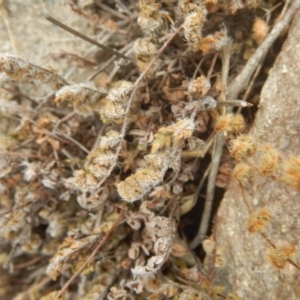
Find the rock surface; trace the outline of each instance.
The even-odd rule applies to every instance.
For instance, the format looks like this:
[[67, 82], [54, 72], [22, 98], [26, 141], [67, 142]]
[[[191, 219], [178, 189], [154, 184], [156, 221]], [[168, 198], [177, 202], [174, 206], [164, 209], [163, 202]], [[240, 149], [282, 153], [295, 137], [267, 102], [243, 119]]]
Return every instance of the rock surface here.
[[[267, 299], [300, 299], [300, 271], [289, 263], [281, 270], [276, 268], [266, 260], [266, 251], [269, 246], [265, 240], [258, 234], [250, 234], [247, 229], [248, 212], [242, 199], [241, 189], [236, 182], [231, 182], [217, 214], [216, 236], [217, 244], [223, 251], [228, 265], [221, 271], [217, 279], [226, 284], [243, 299], [252, 300]], [[300, 140], [299, 136], [300, 126], [300, 21], [300, 12], [295, 17], [286, 41], [272, 69], [262, 91], [260, 104], [255, 123], [249, 135], [254, 137], [261, 143], [267, 143], [279, 151], [284, 159], [291, 155], [300, 155]], [[262, 207], [267, 207], [273, 216], [272, 223], [263, 231], [277, 246], [287, 242], [296, 246], [297, 251], [294, 260], [300, 263], [299, 255], [300, 249], [299, 235], [300, 223], [300, 195], [295, 191], [269, 178], [258, 177], [245, 187], [246, 196], [253, 210]]]

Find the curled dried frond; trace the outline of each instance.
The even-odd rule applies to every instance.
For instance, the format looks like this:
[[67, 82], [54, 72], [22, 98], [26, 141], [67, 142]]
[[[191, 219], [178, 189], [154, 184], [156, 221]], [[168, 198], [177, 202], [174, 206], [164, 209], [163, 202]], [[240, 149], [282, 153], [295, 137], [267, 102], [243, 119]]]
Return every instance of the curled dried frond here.
[[152, 56], [156, 54], [157, 53], [157, 49], [156, 45], [149, 41], [149, 38], [138, 38], [135, 43], [134, 46], [134, 53], [137, 55], [148, 56]]
[[54, 257], [51, 258], [50, 263], [46, 269], [46, 273], [54, 280], [56, 280], [60, 273], [61, 273], [63, 264], [69, 259], [70, 259], [72, 255], [90, 245], [95, 242], [98, 237], [98, 235], [91, 235], [89, 236], [84, 238], [80, 240], [75, 240], [71, 238], [66, 238], [64, 242], [60, 245], [59, 249], [56, 253]]
[[124, 289], [119, 288], [115, 287], [111, 287], [110, 290], [110, 291], [107, 296], [107, 299], [110, 300], [126, 300], [128, 298], [127, 295], [127, 291]]
[[159, 17], [154, 18], [142, 12], [141, 12], [139, 16], [137, 21], [141, 28], [146, 31], [154, 31], [160, 27], [162, 23], [162, 19]]
[[160, 153], [150, 154], [145, 157], [146, 161], [146, 165], [144, 168], [140, 168], [136, 173], [128, 177], [123, 181], [117, 184], [118, 193], [125, 201], [129, 202], [133, 202], [140, 199], [147, 193], [151, 191], [156, 185], [162, 181], [165, 174], [168, 168], [170, 159], [168, 152], [158, 152]]
[[[140, 71], [143, 72], [150, 62], [155, 54], [157, 53], [157, 47], [151, 42], [150, 42], [149, 38], [140, 38], [138, 39], [137, 39], [134, 45], [134, 50], [136, 61], [136, 63]], [[152, 66], [147, 73], [147, 75], [153, 75], [155, 71], [159, 65], [159, 61], [157, 60]]]
[[128, 100], [128, 98], [133, 88], [133, 84], [131, 82], [123, 80], [120, 81], [119, 80], [109, 92], [107, 96], [107, 99], [111, 100], [113, 102], [127, 102]]
[[[222, 288], [216, 286], [209, 274], [199, 269], [186, 242], [176, 228], [182, 214], [191, 210], [197, 202], [195, 180], [204, 179], [207, 172], [198, 172], [209, 157], [201, 160], [219, 135], [211, 131], [211, 118], [216, 119], [220, 106], [248, 106], [245, 101], [234, 98], [218, 102], [218, 95], [225, 93], [223, 70], [230, 69], [230, 80], [238, 73], [244, 74], [248, 66], [241, 72], [246, 57], [268, 32], [259, 18], [254, 22], [252, 39], [248, 44], [251, 32], [245, 32], [243, 18], [251, 4], [249, 0], [164, 0], [108, 1], [80, 0], [68, 1], [73, 12], [90, 19], [89, 26], [81, 26], [83, 38], [94, 34], [101, 40], [91, 42], [103, 49], [99, 52], [94, 46], [89, 50], [80, 47], [78, 54], [66, 53], [73, 61], [63, 62], [63, 73], [80, 84], [68, 82], [52, 72], [10, 55], [0, 55], [0, 70], [4, 71], [0, 80], [1, 93], [0, 110], [2, 114], [0, 130], [6, 137], [0, 137], [0, 234], [4, 252], [0, 257], [0, 265], [6, 265], [7, 269], [0, 272], [5, 282], [16, 283], [15, 291], [28, 289], [29, 293], [7, 294], [8, 298], [41, 298], [55, 300], [62, 298], [85, 300], [94, 299], [106, 299], [113, 300], [171, 298], [184, 300], [227, 298]], [[232, 156], [243, 163], [238, 163], [232, 176], [243, 184], [261, 167], [255, 165], [255, 160], [264, 158], [265, 153], [248, 136], [238, 136], [231, 148]], [[300, 161], [296, 158], [284, 162], [279, 161], [280, 170], [275, 176], [300, 191]], [[216, 244], [213, 237], [202, 242], [207, 255], [207, 266], [223, 267], [226, 263], [225, 249]], [[236, 133], [243, 129], [244, 123], [240, 115], [227, 115], [217, 121], [216, 130]], [[248, 219], [249, 232], [261, 232], [271, 220], [271, 213], [266, 209], [254, 212]], [[27, 85], [22, 85], [10, 78], [33, 81], [39, 85], [43, 82], [50, 82], [56, 87], [42, 96]], [[48, 264], [47, 272], [57, 283], [49, 284], [47, 277], [39, 283], [35, 276]], [[282, 247], [278, 265], [284, 265], [287, 257], [291, 257], [294, 249]], [[262, 172], [275, 178], [273, 170], [274, 160], [272, 154]], [[219, 179], [227, 179], [230, 166], [224, 161]], [[85, 80], [109, 87], [108, 93], [99, 89]], [[261, 9], [251, 12], [250, 24], [261, 13]], [[272, 12], [275, 1], [264, 1], [265, 7]], [[235, 10], [242, 7], [246, 10], [232, 17], [229, 9]], [[93, 118], [83, 118], [68, 110], [67, 106], [84, 116], [93, 114]], [[226, 31], [235, 37], [230, 50]], [[56, 92], [56, 104], [66, 101], [59, 110], [51, 100]], [[0, 296], [7, 291], [9, 285], [1, 285]], [[78, 72], [72, 66], [75, 62], [84, 67]], [[144, 35], [135, 27], [136, 15]], [[224, 62], [215, 52], [223, 49]], [[270, 24], [275, 24], [276, 15], [271, 14]], [[98, 67], [90, 74], [92, 64]], [[15, 271], [9, 273], [9, 267], [13, 267]], [[227, 65], [227, 55], [232, 57]], [[51, 293], [53, 288], [62, 290]], [[26, 286], [22, 283], [27, 275]], [[181, 30], [182, 38], [176, 36]], [[90, 154], [84, 158], [84, 151]], [[116, 50], [109, 49], [113, 44]]]
[[78, 113], [82, 115], [90, 115], [94, 109], [95, 110], [99, 108], [100, 100], [106, 93], [104, 90], [97, 90], [83, 84], [73, 84], [75, 85], [65, 86], [59, 90], [56, 94], [55, 101], [58, 106], [62, 101], [67, 101], [73, 104], [74, 110]]
[[151, 153], [155, 153], [159, 150], [163, 148], [169, 148], [172, 146], [179, 146], [181, 142], [182, 141], [191, 137], [195, 128], [195, 124], [193, 120], [189, 118], [185, 118], [185, 119], [178, 120], [177, 122], [171, 125], [166, 127], [162, 127], [158, 130], [157, 134], [154, 135], [154, 139], [152, 143]]
[[88, 195], [85, 193], [82, 194], [77, 196], [77, 200], [79, 204], [82, 208], [90, 210], [91, 209], [96, 208], [103, 204], [108, 198], [109, 194], [109, 190], [108, 187], [103, 187], [100, 191], [94, 194]]
[[148, 259], [146, 266], [137, 266], [131, 269], [133, 276], [140, 277], [150, 277], [159, 271], [164, 262], [165, 262], [164, 257], [165, 256], [159, 255], [157, 256], [153, 256]]
[[206, 19], [207, 12], [206, 7], [202, 4], [199, 5], [194, 7], [194, 10], [186, 15], [184, 22], [182, 26], [183, 26], [184, 33], [183, 33], [186, 40], [189, 44], [194, 45], [198, 43], [202, 36], [202, 30], [204, 23]]
[[[139, 56], [137, 57], [136, 58], [136, 62], [138, 69], [142, 72], [147, 68], [152, 59], [152, 57], [150, 56]], [[151, 76], [159, 69], [161, 62], [158, 58], [151, 66], [148, 70], [146, 75], [144, 76]]]
[[159, 238], [161, 237], [166, 238], [170, 238], [175, 229], [174, 226], [174, 222], [168, 218], [166, 217], [161, 216], [157, 216], [153, 217], [151, 216], [146, 224], [147, 232], [151, 237], [153, 241], [156, 241], [158, 237]]
[[117, 186], [118, 192], [122, 199], [128, 202], [133, 202], [140, 199], [144, 195], [148, 192], [156, 185], [161, 182], [164, 174], [158, 170], [148, 169], [141, 169], [134, 174], [129, 177], [124, 181], [119, 183]]
[[[106, 136], [102, 136], [99, 141], [99, 148], [104, 149], [110, 149], [117, 146], [120, 142], [121, 141], [119, 132], [118, 132], [114, 130], [110, 130], [104, 135]], [[93, 154], [90, 155], [94, 156]]]
[[173, 234], [175, 229], [174, 224], [171, 220], [165, 217], [158, 216], [156, 217], [150, 217], [146, 224], [146, 232], [151, 238], [154, 243], [153, 248], [154, 255], [150, 257], [147, 261], [146, 265], [142, 266], [137, 264], [132, 270], [132, 275], [139, 277], [149, 277], [158, 272], [164, 263], [167, 259], [170, 253], [172, 248], [172, 244]]
[[235, 158], [237, 160], [243, 160], [255, 154], [257, 150], [257, 147], [255, 139], [249, 136], [245, 135], [241, 135], [239, 136], [233, 140], [230, 148], [230, 152], [231, 156]]
[[146, 156], [146, 167], [140, 169], [134, 174], [130, 176], [124, 181], [117, 184], [118, 192], [122, 199], [128, 202], [133, 202], [140, 199], [154, 187], [162, 181], [169, 164], [169, 158], [167, 152], [162, 152]]
[[187, 139], [191, 137], [195, 128], [195, 124], [193, 120], [188, 118], [180, 120], [179, 120], [173, 125], [174, 133], [173, 132], [174, 143], [175, 145], [179, 145], [181, 141]]
[[151, 153], [154, 153], [160, 150], [161, 149], [166, 148], [170, 148], [172, 145], [172, 141], [173, 139], [172, 134], [166, 134], [156, 133], [154, 136], [154, 140], [153, 140], [151, 149]]
[[52, 85], [56, 88], [59, 88], [63, 86], [68, 84], [67, 81], [60, 76], [51, 71], [35, 65], [22, 58], [17, 57], [13, 55], [5, 54], [0, 54], [0, 71], [4, 72], [10, 77], [16, 80], [31, 81], [35, 81], [38, 83], [42, 82], [44, 83], [48, 83]]
[[258, 209], [251, 213], [251, 214], [248, 220], [248, 229], [250, 233], [254, 233], [261, 232], [269, 223], [272, 217], [272, 216], [269, 210], [265, 208], [260, 208], [262, 209]]
[[126, 107], [129, 96], [133, 88], [133, 83], [126, 81], [119, 81], [115, 86], [115, 87], [110, 90], [107, 96], [104, 100], [99, 111], [101, 120], [105, 123], [112, 121], [116, 123], [122, 123], [125, 115]]
[[82, 191], [91, 191], [97, 188], [100, 180], [109, 176], [110, 174], [110, 169], [114, 164], [117, 158], [115, 153], [116, 149], [120, 142], [120, 134], [116, 131], [112, 130], [107, 132], [104, 136], [100, 138], [99, 145], [96, 149], [89, 154], [88, 158], [88, 162], [83, 170], [79, 170], [75, 172], [75, 184], [78, 189]]
[[140, 14], [137, 21], [140, 26], [144, 31], [148, 32], [148, 31], [152, 32], [159, 28], [162, 24], [162, 19], [159, 13], [159, 10], [161, 6], [156, 0], [140, 0]]
[[89, 191], [94, 190], [97, 186], [98, 182], [97, 178], [90, 173], [85, 170], [78, 170], [74, 172], [75, 185], [79, 190], [84, 191]]

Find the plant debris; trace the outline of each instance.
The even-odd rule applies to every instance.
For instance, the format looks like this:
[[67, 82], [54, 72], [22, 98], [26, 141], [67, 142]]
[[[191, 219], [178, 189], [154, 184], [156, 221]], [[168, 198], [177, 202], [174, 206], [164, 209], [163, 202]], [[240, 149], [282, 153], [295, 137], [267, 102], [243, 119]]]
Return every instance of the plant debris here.
[[[0, 54], [0, 70], [3, 74], [0, 84], [7, 97], [0, 100], [2, 118], [10, 118], [12, 124], [0, 138], [0, 195], [1, 248], [0, 261], [2, 266], [0, 296], [4, 299], [110, 299], [239, 299], [238, 295], [214, 283], [211, 270], [220, 269], [226, 264], [221, 248], [211, 237], [203, 241], [203, 237], [212, 233], [208, 230], [211, 207], [198, 212], [198, 219], [193, 226], [198, 227], [200, 217], [204, 225], [199, 229], [200, 235], [190, 244], [184, 233], [185, 214], [193, 210], [208, 174], [214, 171], [225, 188], [231, 177], [245, 185], [252, 176], [266, 176], [281, 181], [299, 191], [299, 158], [293, 157], [284, 160], [276, 150], [261, 144], [246, 134], [253, 120], [255, 100], [260, 90], [254, 83], [258, 80], [247, 61], [269, 36], [275, 39], [285, 26], [292, 18], [292, 11], [300, 7], [298, 0], [290, 6], [276, 5], [278, 1], [206, 0], [91, 1], [65, 1], [72, 11], [89, 21], [95, 32], [95, 40], [87, 37], [51, 17], [47, 19], [94, 46], [87, 53], [57, 52], [54, 59], [68, 62], [71, 68], [86, 68], [91, 76], [77, 83], [67, 71], [62, 75], [57, 71], [36, 64], [16, 55]], [[298, 267], [292, 260], [296, 251], [294, 244], [278, 248], [270, 241], [267, 259], [280, 270], [289, 262]], [[244, 198], [250, 214], [248, 228], [251, 233], [260, 233], [274, 218], [266, 207], [252, 212]], [[36, 89], [43, 85], [49, 86], [51, 93], [41, 99], [32, 99], [21, 91], [23, 85]], [[202, 242], [208, 258], [213, 256], [208, 272], [194, 250]], [[261, 65], [259, 80], [267, 76], [268, 62], [262, 62], [266, 55], [256, 57], [255, 66]], [[232, 158], [223, 149], [225, 139], [231, 142], [230, 151]], [[215, 181], [208, 186], [207, 194], [214, 196]], [[216, 152], [222, 164], [214, 163]], [[103, 42], [97, 42], [100, 34]]]

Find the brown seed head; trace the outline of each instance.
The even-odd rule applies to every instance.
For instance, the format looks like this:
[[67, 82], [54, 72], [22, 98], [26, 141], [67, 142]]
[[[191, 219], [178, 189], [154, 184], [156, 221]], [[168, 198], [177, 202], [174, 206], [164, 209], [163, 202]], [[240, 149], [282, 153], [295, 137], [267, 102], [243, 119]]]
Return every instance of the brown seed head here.
[[245, 126], [245, 123], [243, 117], [239, 114], [225, 114], [227, 115], [220, 116], [217, 120], [215, 126], [215, 130], [218, 132], [227, 132], [238, 133], [244, 130]]
[[269, 210], [265, 208], [264, 208], [256, 210], [257, 211], [252, 212], [248, 220], [248, 229], [250, 233], [254, 233], [261, 232], [267, 225], [270, 221], [272, 217], [272, 216]]
[[252, 37], [255, 41], [260, 42], [265, 39], [269, 31], [269, 27], [267, 23], [263, 20], [259, 18], [256, 18], [252, 28]]
[[201, 76], [197, 78], [190, 83], [188, 88], [188, 92], [190, 95], [194, 95], [197, 94], [201, 96], [205, 96], [210, 89], [211, 87], [211, 85], [208, 79], [203, 75], [201, 75]]
[[231, 156], [235, 158], [237, 160], [243, 160], [255, 154], [257, 148], [255, 139], [249, 136], [245, 135], [241, 135], [239, 136], [233, 140], [230, 148], [230, 152]]
[[259, 148], [260, 156], [259, 163], [257, 164], [259, 173], [264, 176], [268, 176], [273, 174], [277, 168], [279, 164], [280, 157], [277, 151], [271, 147], [269, 146], [264, 146]]
[[211, 51], [218, 51], [222, 49], [226, 44], [228, 39], [225, 32], [217, 32], [213, 35], [209, 35], [201, 39], [200, 39], [199, 43], [195, 46], [195, 51], [202, 51], [203, 53], [207, 53]]
[[267, 251], [267, 260], [271, 263], [277, 268], [282, 269], [284, 268], [288, 259], [292, 259], [295, 253], [296, 249], [294, 245], [288, 245], [286, 246], [274, 248], [269, 248]]
[[232, 178], [233, 178], [239, 182], [243, 183], [247, 182], [249, 178], [253, 177], [254, 173], [253, 169], [248, 165], [244, 163], [238, 163], [235, 167], [232, 174]]
[[291, 186], [295, 189], [299, 191], [300, 191], [300, 158], [298, 157], [291, 157], [282, 162], [282, 167], [281, 165], [282, 171], [282, 175], [281, 177], [282, 181]]

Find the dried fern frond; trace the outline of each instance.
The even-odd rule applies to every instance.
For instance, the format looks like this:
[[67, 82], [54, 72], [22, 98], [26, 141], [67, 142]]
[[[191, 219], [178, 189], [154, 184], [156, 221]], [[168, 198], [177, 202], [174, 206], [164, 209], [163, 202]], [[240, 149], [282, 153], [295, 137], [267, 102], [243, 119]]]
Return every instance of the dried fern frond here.
[[115, 87], [110, 90], [106, 98], [102, 102], [102, 104], [99, 110], [101, 120], [105, 123], [112, 121], [118, 124], [123, 122], [123, 118], [124, 118], [126, 113], [127, 101], [129, 100], [129, 96], [133, 88], [133, 83], [126, 81], [120, 81], [116, 83]]
[[99, 237], [98, 235], [91, 235], [89, 236], [84, 238], [80, 240], [75, 240], [72, 238], [66, 238], [64, 242], [60, 245], [59, 249], [56, 254], [52, 257], [48, 266], [46, 270], [46, 273], [54, 280], [56, 280], [60, 273], [61, 273], [63, 264], [74, 255], [79, 251], [80, 251], [93, 244]]
[[140, 13], [137, 22], [140, 26], [145, 32], [152, 32], [158, 29], [162, 24], [162, 19], [159, 13], [159, 8], [160, 10], [161, 4], [159, 3], [155, 3], [159, 1], [153, 0], [141, 0], [139, 1], [140, 5]]
[[152, 217], [150, 216], [146, 223], [146, 232], [151, 238], [154, 243], [153, 248], [153, 255], [149, 258], [144, 266], [138, 264], [133, 268], [131, 270], [133, 275], [139, 277], [146, 278], [151, 276], [158, 272], [162, 266], [167, 260], [172, 249], [172, 245], [173, 233], [175, 232], [174, 223], [169, 219], [165, 217], [160, 216]]
[[169, 164], [170, 157], [167, 157], [170, 155], [169, 151], [162, 151], [157, 153], [145, 156], [146, 162], [146, 166], [143, 168], [141, 168], [134, 174], [125, 179], [125, 181], [118, 183], [117, 186], [118, 192], [122, 199], [128, 202], [133, 202], [140, 199], [154, 187], [162, 181]]
[[10, 77], [16, 80], [27, 81], [33, 81], [37, 83], [47, 83], [52, 85], [56, 89], [60, 88], [65, 85], [68, 85], [68, 82], [63, 78], [57, 74], [51, 71], [41, 67], [35, 65], [22, 58], [13, 55], [5, 54], [0, 54], [0, 71], [4, 72]]
[[56, 92], [55, 102], [59, 105], [62, 101], [67, 101], [73, 104], [74, 110], [78, 113], [84, 116], [92, 115], [93, 110], [98, 110], [100, 105], [100, 100], [107, 92], [104, 90], [93, 89], [89, 86], [85, 84], [74, 84], [72, 85], [65, 86]]
[[89, 154], [87, 162], [85, 168], [81, 170], [76, 171], [74, 175], [75, 179], [75, 183], [77, 188], [82, 191], [91, 191], [99, 187], [99, 182], [110, 175], [109, 171], [112, 165], [114, 165], [115, 161], [117, 158], [115, 154], [116, 148], [120, 142], [120, 135], [117, 131], [111, 130], [105, 134], [105, 136], [101, 137], [99, 142], [99, 146], [93, 151]]
[[183, 25], [184, 33], [184, 37], [187, 42], [192, 45], [197, 44], [202, 37], [202, 30], [204, 23], [206, 19], [207, 11], [204, 5], [200, 4], [199, 6], [195, 6], [192, 12], [188, 13], [185, 18]]
[[191, 137], [195, 128], [195, 122], [190, 118], [184, 118], [186, 119], [181, 119], [177, 121], [177, 122], [166, 127], [162, 127], [158, 129], [157, 133], [154, 135], [154, 139], [152, 143], [151, 153], [155, 153], [159, 150], [165, 148], [169, 148], [172, 146], [179, 146], [182, 141]]

